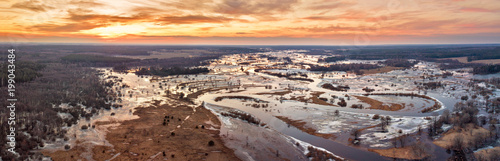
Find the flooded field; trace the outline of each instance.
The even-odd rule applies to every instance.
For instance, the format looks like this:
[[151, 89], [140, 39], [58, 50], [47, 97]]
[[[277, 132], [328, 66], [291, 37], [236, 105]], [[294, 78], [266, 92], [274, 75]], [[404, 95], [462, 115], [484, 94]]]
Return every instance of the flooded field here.
[[[139, 76], [132, 73], [118, 73], [106, 68], [101, 69], [103, 80], [115, 83], [113, 87], [120, 98], [118, 107], [101, 111], [99, 115], [89, 120], [80, 120], [78, 124], [68, 128], [68, 139], [56, 141], [46, 145], [45, 150], [60, 149], [66, 144], [87, 144], [91, 146], [111, 146], [105, 138], [106, 132], [119, 125], [121, 121], [137, 119], [133, 112], [138, 108], [150, 106], [156, 101], [170, 105], [173, 99], [187, 100], [194, 103], [193, 107], [201, 105], [216, 115], [222, 124], [220, 135], [226, 146], [234, 150], [236, 155], [244, 160], [265, 160], [275, 156], [293, 160], [306, 160], [310, 147], [324, 151], [338, 160], [391, 160], [367, 149], [385, 149], [393, 146], [390, 141], [407, 134], [415, 134], [425, 128], [445, 110], [452, 111], [455, 103], [469, 90], [464, 84], [474, 76], [456, 72], [450, 77], [433, 76], [433, 82], [443, 82], [445, 86], [435, 89], [424, 89], [419, 85], [426, 82], [425, 76], [444, 74], [434, 63], [421, 62], [409, 69], [365, 75], [339, 71], [325, 72], [310, 71], [308, 65], [297, 65], [297, 63], [305, 63], [316, 64], [320, 56], [304, 55], [290, 51], [254, 54], [239, 54], [224, 56], [207, 65], [212, 72], [199, 75], [183, 75], [163, 77], [149, 76]], [[226, 114], [233, 112], [241, 113], [246, 117], [258, 120], [260, 124], [253, 124], [241, 118], [230, 117]], [[434, 146], [437, 158], [447, 158], [449, 154], [444, 153], [444, 149]], [[337, 62], [342, 64], [357, 63], [375, 63], [379, 61], [367, 61], [349, 60]], [[290, 57], [293, 63], [283, 64], [281, 58]], [[353, 131], [360, 131], [356, 137], [356, 145], [353, 145]], [[386, 126], [381, 126], [381, 120], [387, 120]], [[270, 61], [266, 56], [278, 57]], [[87, 129], [81, 128], [88, 125]]]

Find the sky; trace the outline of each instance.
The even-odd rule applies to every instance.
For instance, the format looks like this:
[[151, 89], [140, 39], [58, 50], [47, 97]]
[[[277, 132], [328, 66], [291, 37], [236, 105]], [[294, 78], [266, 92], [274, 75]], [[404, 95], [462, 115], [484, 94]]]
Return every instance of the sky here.
[[500, 43], [500, 0], [187, 0], [183, 1], [179, 0], [0, 0], [0, 42], [9, 43], [24, 43], [28, 42], [47, 43], [95, 43], [118, 44], [196, 44], [219, 45], [367, 45], [390, 44], [459, 44]]

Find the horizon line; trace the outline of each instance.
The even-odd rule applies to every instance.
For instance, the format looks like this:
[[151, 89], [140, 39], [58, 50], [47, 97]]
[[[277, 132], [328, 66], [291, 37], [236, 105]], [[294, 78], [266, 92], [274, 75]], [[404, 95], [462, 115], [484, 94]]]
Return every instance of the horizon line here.
[[317, 45], [305, 44], [300, 44], [296, 45], [290, 44], [291, 45], [283, 44], [266, 45], [250, 44], [238, 44], [240, 45], [232, 44], [225, 45], [223, 44], [156, 44], [134, 43], [88, 43], [84, 42], [80, 43], [48, 42], [26, 42], [16, 43], [4, 42], [0, 42], [0, 45], [83, 45], [106, 46], [122, 46], [126, 45], [133, 46], [271, 46], [269, 47], [276, 46], [321, 46], [325, 47], [328, 46], [350, 46], [348, 47], [357, 46], [361, 47], [370, 46], [430, 46], [447, 45], [451, 46], [458, 45], [500, 45], [500, 41], [499, 43], [435, 43], [431, 44], [419, 43], [397, 44], [379, 44], [357, 45], [342, 45], [338, 44], [326, 45], [321, 44]]

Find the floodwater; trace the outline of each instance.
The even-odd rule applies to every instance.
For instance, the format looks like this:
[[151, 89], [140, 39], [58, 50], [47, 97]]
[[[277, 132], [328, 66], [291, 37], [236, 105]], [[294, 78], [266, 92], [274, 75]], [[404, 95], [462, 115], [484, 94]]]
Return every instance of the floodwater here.
[[[273, 129], [284, 134], [318, 147], [324, 148], [325, 149], [348, 160], [391, 160], [390, 158], [384, 157], [372, 152], [344, 145], [340, 143], [334, 141], [311, 135], [300, 130], [292, 126], [289, 126], [284, 122], [269, 114], [257, 109], [251, 107], [243, 108], [240, 106], [231, 106], [231, 107], [251, 114], [259, 119]], [[218, 105], [206, 102], [205, 106], [221, 106]]]
[[[263, 87], [251, 87], [240, 93], [226, 93], [222, 91], [206, 93], [197, 99], [198, 103], [205, 102], [205, 106], [219, 106], [237, 109], [253, 115], [273, 129], [283, 134], [324, 149], [349, 160], [393, 160], [386, 157], [381, 156], [376, 153], [367, 151], [365, 147], [354, 147], [306, 133], [278, 119], [274, 115], [285, 114], [291, 118], [303, 118], [309, 116], [323, 116], [317, 114], [332, 112], [336, 110], [346, 113], [351, 113], [358, 116], [375, 114], [402, 117], [419, 117], [432, 116], [434, 112], [430, 113], [423, 113], [419, 112], [422, 108], [434, 105], [434, 101], [416, 97], [382, 96], [367, 96], [385, 103], [405, 103], [408, 107], [411, 103], [413, 107], [397, 111], [390, 111], [363, 109], [356, 109], [348, 108], [353, 104], [362, 103], [353, 98], [347, 100], [349, 107], [337, 107], [292, 101], [279, 101], [278, 96], [260, 95], [254, 95], [260, 92], [271, 92]], [[141, 106], [148, 106], [152, 100], [165, 100], [160, 94], [165, 94], [163, 89], [158, 89], [159, 82], [150, 82], [150, 77], [141, 78], [132, 73], [126, 74], [113, 73], [107, 72], [105, 76], [112, 74], [123, 79], [123, 83], [131, 87], [126, 89], [121, 89], [121, 93], [125, 94], [121, 108], [104, 111], [90, 120], [82, 120], [76, 125], [69, 128], [68, 136], [76, 136], [70, 137], [70, 141], [52, 145], [48, 144], [47, 148], [61, 147], [65, 144], [69, 143], [73, 144], [77, 138], [94, 145], [109, 145], [105, 139], [105, 128], [100, 128], [84, 130], [79, 129], [82, 125], [93, 124], [97, 121], [120, 121], [133, 119], [137, 116], [132, 115], [134, 108]], [[332, 97], [328, 95], [342, 96], [346, 94], [351, 95], [363, 95], [363, 91], [345, 92], [337, 92], [321, 88], [320, 84], [328, 79], [319, 79], [319, 73], [309, 73], [310, 78], [315, 81], [307, 84], [275, 77], [249, 70], [250, 75], [198, 75], [194, 77], [188, 76], [169, 81], [167, 88], [173, 89], [174, 93], [180, 92], [189, 93], [188, 88], [175, 89], [175, 85], [188, 80], [193, 81], [213, 79], [223, 80], [209, 84], [201, 83], [197, 85], [203, 87], [211, 85], [216, 87], [223, 86], [227, 83], [240, 84], [240, 82], [271, 85], [283, 91], [286, 86], [326, 93], [322, 97]], [[246, 105], [254, 103], [239, 100], [227, 99], [217, 102], [213, 100], [219, 96], [232, 96], [235, 95], [249, 96], [270, 102], [268, 109], [274, 112], [267, 112], [260, 108], [255, 108]], [[438, 92], [430, 92], [426, 94], [438, 100], [444, 106], [436, 113], [441, 113], [445, 109], [452, 110], [458, 99]], [[430, 144], [434, 150], [433, 156], [435, 160], [446, 160], [449, 156], [443, 148]], [[391, 81], [379, 81], [380, 86], [386, 86], [390, 83], [401, 82], [395, 78], [384, 78]], [[327, 78], [335, 81], [344, 80], [340, 72]], [[308, 72], [301, 69], [294, 70], [269, 70], [275, 72]], [[341, 137], [348, 137], [348, 131], [343, 130]], [[366, 79], [377, 80], [377, 77], [366, 76]], [[333, 128], [340, 129], [340, 125], [335, 124]], [[355, 88], [364, 82], [350, 86]], [[220, 71], [229, 70], [219, 66]], [[354, 79], [347, 79], [347, 81], [357, 81]], [[290, 95], [300, 93], [295, 91]], [[306, 108], [309, 110], [294, 110]], [[350, 118], [350, 121], [357, 118]], [[311, 95], [302, 93], [301, 95]], [[129, 97], [130, 92], [133, 96]], [[239, 68], [235, 68], [237, 72]]]
[[[249, 94], [265, 90], [261, 87], [247, 89], [244, 93], [225, 93], [217, 92], [207, 93], [199, 97], [197, 100], [205, 102], [207, 106], [219, 106], [237, 109], [251, 114], [259, 119], [273, 129], [286, 135], [325, 149], [335, 154], [350, 160], [391, 160], [390, 158], [384, 157], [372, 152], [368, 151], [362, 147], [354, 147], [320, 137], [308, 134], [272, 116], [277, 114], [276, 109], [280, 113], [286, 113], [293, 118], [303, 118], [310, 114], [305, 111], [291, 112], [295, 108], [299, 108], [303, 107], [321, 109], [313, 112], [319, 112], [332, 111], [336, 109], [346, 112], [361, 114], [378, 114], [394, 116], [409, 117], [417, 117], [432, 116], [432, 113], [422, 113], [416, 112], [422, 109], [421, 105], [427, 107], [434, 104], [434, 101], [416, 97], [382, 96], [368, 96], [375, 99], [389, 102], [400, 103], [405, 102], [414, 104], [415, 109], [403, 111], [389, 111], [362, 109], [354, 109], [346, 107], [336, 107], [314, 104], [310, 104], [306, 105], [302, 102], [292, 101], [277, 101], [275, 97], [266, 95], [255, 95]], [[249, 96], [270, 102], [270, 106], [269, 110], [276, 110], [273, 112], [266, 112], [261, 108], [256, 108], [246, 105], [255, 103], [250, 101], [244, 101], [236, 99], [227, 99], [217, 102], [213, 101], [216, 97], [223, 96], [235, 96], [233, 95]], [[457, 100], [437, 93], [429, 93], [428, 95], [438, 100], [444, 107], [436, 112], [440, 113], [445, 109], [452, 109]], [[430, 144], [432, 146], [434, 159], [440, 160], [444, 160], [450, 156], [443, 148]], [[344, 132], [342, 137], [349, 134]], [[318, 88], [317, 90], [323, 90]]]

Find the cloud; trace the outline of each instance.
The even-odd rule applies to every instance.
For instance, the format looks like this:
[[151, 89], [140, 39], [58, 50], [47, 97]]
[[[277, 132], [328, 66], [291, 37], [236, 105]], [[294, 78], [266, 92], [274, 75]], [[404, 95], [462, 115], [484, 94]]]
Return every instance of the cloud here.
[[271, 14], [277, 14], [292, 11], [292, 6], [298, 2], [298, 0], [260, 0], [256, 1], [238, 0], [224, 0], [222, 3], [218, 4], [213, 8], [213, 12], [234, 15], [248, 15], [265, 16]]
[[337, 17], [333, 16], [308, 16], [310, 17], [305, 17], [301, 19], [312, 20], [325, 20], [327, 21], [339, 19]]
[[28, 10], [36, 12], [42, 12], [47, 10], [48, 9], [53, 9], [53, 7], [47, 6], [43, 4], [40, 4], [39, 1], [22, 1], [24, 2], [19, 2], [12, 5], [11, 8], [16, 8]]
[[39, 31], [59, 32], [76, 32], [82, 30], [86, 30], [101, 27], [105, 26], [104, 24], [100, 24], [84, 22], [80, 22], [82, 23], [70, 23], [62, 25], [47, 24], [31, 26], [35, 29]]
[[[8, 2], [9, 9], [4, 8], [0, 19], [7, 24], [14, 24], [0, 27], [2, 32], [43, 34], [47, 35], [75, 37], [83, 35], [93, 35], [98, 38], [113, 39], [109, 37], [101, 37], [107, 33], [115, 33], [116, 26], [127, 26], [119, 34], [132, 34], [148, 36], [157, 36], [177, 34], [196, 37], [226, 36], [231, 37], [299, 37], [308, 38], [327, 37], [343, 38], [358, 34], [377, 34], [378, 38], [386, 37], [391, 39], [396, 35], [410, 35], [416, 37], [431, 37], [437, 34], [486, 33], [500, 33], [499, 16], [497, 16], [499, 6], [490, 2], [495, 0], [487, 0], [481, 3], [440, 1], [405, 2], [390, 4], [384, 2], [364, 0], [214, 0], [165, 1], [161, 0], [118, 0], [123, 2], [96, 0], [58, 0], [54, 1], [30, 0]], [[43, 21], [30, 21], [41, 16], [49, 17], [50, 24]], [[136, 29], [141, 31], [131, 31], [127, 27]], [[124, 39], [128, 36], [120, 36]]]
[[212, 17], [200, 15], [188, 15], [186, 16], [165, 16], [158, 19], [156, 20], [159, 21], [169, 24], [185, 24], [204, 23], [222, 23], [237, 20], [235, 21], [240, 21], [244, 22], [246, 20], [244, 20], [229, 18], [221, 16]]
[[465, 12], [499, 12], [499, 10], [494, 10], [483, 8], [468, 7], [464, 7], [460, 9], [460, 11]]
[[330, 2], [316, 3], [315, 3], [311, 5], [308, 7], [306, 8], [313, 10], [330, 10], [338, 8], [347, 8], [355, 5], [357, 3], [353, 2], [333, 1], [335, 2], [328, 1]]
[[444, 26], [457, 24], [460, 21], [458, 20], [428, 20], [419, 19], [411, 21], [396, 26], [397, 28], [409, 30], [438, 30], [443, 28]]
[[371, 27], [359, 26], [361, 27], [354, 27], [341, 25], [337, 24], [337, 25], [321, 26], [307, 27], [289, 28], [289, 29], [295, 30], [299, 30], [306, 31], [312, 33], [317, 33], [334, 32], [344, 32], [348, 31], [351, 32], [362, 31]]
[[145, 13], [138, 13], [134, 15], [130, 16], [119, 16], [111, 15], [95, 14], [91, 13], [89, 14], [90, 11], [86, 10], [79, 9], [77, 10], [72, 10], [68, 11], [68, 15], [65, 19], [75, 22], [93, 22], [95, 23], [110, 22], [129, 23], [139, 21], [147, 21], [150, 17], [150, 15]]
[[104, 6], [104, 4], [96, 2], [92, 0], [73, 0], [68, 3], [72, 4], [76, 6], [83, 7], [89, 7]]
[[202, 27], [197, 30], [204, 31], [208, 31], [213, 29], [216, 27]]

